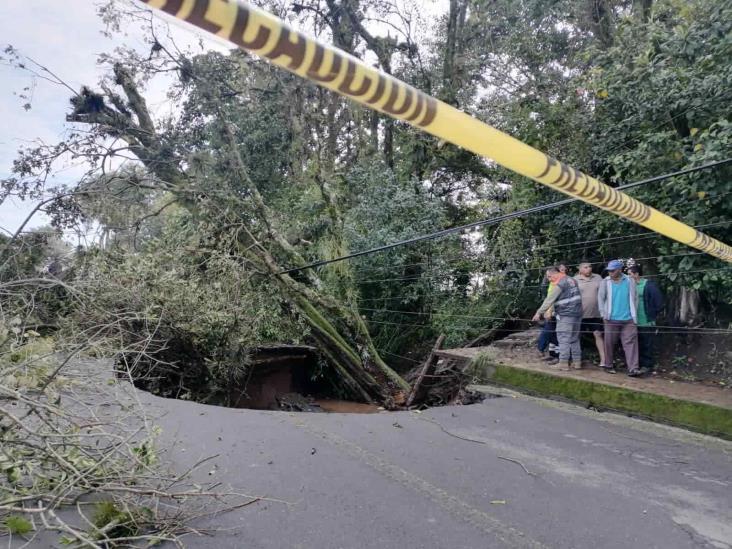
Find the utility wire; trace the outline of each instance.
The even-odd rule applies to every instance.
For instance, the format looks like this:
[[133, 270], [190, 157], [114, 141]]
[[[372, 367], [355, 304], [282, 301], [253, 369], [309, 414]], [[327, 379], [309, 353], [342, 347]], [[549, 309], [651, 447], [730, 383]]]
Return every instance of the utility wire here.
[[[657, 333], [662, 334], [681, 334], [692, 333], [710, 335], [719, 335], [732, 334], [732, 330], [728, 329], [700, 328], [692, 328], [655, 326]], [[424, 324], [384, 321], [371, 320], [366, 320], [370, 324], [376, 324], [400, 326], [407, 326], [419, 328], [429, 328], [430, 324]], [[525, 332], [527, 328], [500, 328], [500, 332], [511, 333], [516, 333]], [[474, 329], [475, 325], [450, 325], [455, 329], [461, 330]], [[531, 322], [523, 319], [508, 318], [505, 320], [510, 320], [526, 322]], [[595, 332], [586, 330], [578, 333], [593, 333]]]
[[[478, 315], [468, 315], [453, 313], [439, 312], [437, 313], [374, 309], [363, 309], [361, 310], [401, 314], [407, 315], [428, 316], [449, 317], [480, 320], [491, 320], [512, 321], [530, 323], [534, 321], [530, 318], [482, 316]], [[653, 327], [666, 333], [696, 332], [694, 333], [732, 333], [732, 329], [722, 328], [709, 328], [701, 327], [697, 328], [681, 326], [655, 326]], [[521, 329], [506, 328], [505, 331], [525, 331]]]
[[[361, 284], [372, 283], [377, 283], [395, 281], [404, 281], [428, 279], [443, 279], [456, 277], [460, 275], [449, 272], [432, 275], [421, 275], [402, 277], [385, 278], [381, 279], [357, 280], [353, 281]], [[732, 269], [729, 267], [683, 271], [679, 271], [670, 273], [664, 273], [652, 275], [644, 275], [647, 277], [661, 277], [675, 275], [679, 275], [695, 273], [721, 271]], [[543, 285], [532, 285], [520, 286], [523, 288], [538, 288]], [[511, 285], [499, 284], [494, 284], [494, 286], [503, 287], [512, 287], [516, 284]]]
[[[593, 227], [598, 223], [597, 219], [593, 219], [592, 221], [569, 227], [560, 228], [557, 233], [552, 233], [552, 236], [559, 237], [557, 236], [566, 233], [576, 233], [587, 227]], [[706, 193], [705, 200], [718, 200], [728, 195], [732, 194], [732, 191], [719, 194], [716, 194], [712, 191]], [[631, 225], [634, 223], [624, 218], [616, 218], [617, 220]], [[607, 214], [609, 213], [593, 207], [591, 211], [603, 214]], [[583, 204], [583, 206], [590, 208], [590, 204]], [[670, 183], [670, 180], [666, 180], [664, 184]]]
[[[661, 255], [657, 256], [635, 257], [631, 258], [636, 262], [645, 261], [653, 259], [664, 259], [678, 257], [687, 257], [692, 256], [705, 255], [705, 252], [692, 252], [688, 253]], [[527, 274], [533, 271], [544, 271], [548, 266], [541, 267], [515, 268], [504, 268], [499, 270], [506, 274]], [[603, 265], [607, 261], [598, 261], [596, 262], [584, 262], [575, 264], [573, 263], [565, 264], [566, 267], [573, 267], [578, 266], [583, 263], [587, 263], [591, 265]], [[423, 274], [418, 274], [406, 278], [411, 279], [425, 278], [437, 276], [438, 275]], [[378, 279], [356, 279], [355, 282], [364, 283], [379, 281]], [[467, 262], [479, 263], [481, 259], [463, 258], [462, 261]], [[439, 267], [444, 267], [448, 264], [456, 262], [456, 261], [449, 260], [442, 263], [446, 264]], [[441, 272], [453, 273], [455, 271], [448, 268]], [[408, 267], [403, 265], [396, 265], [401, 269]], [[413, 266], [424, 264], [424, 263], [408, 265]], [[511, 257], [505, 259], [515, 259], [518, 257]], [[473, 268], [477, 268], [481, 265], [474, 265]], [[481, 273], [472, 273], [476, 275]], [[433, 271], [427, 270], [428, 273]], [[458, 272], [455, 276], [459, 276]]]
[[[530, 208], [456, 227], [451, 228], [373, 248], [331, 259], [318, 261], [302, 266], [281, 271], [276, 274], [280, 275], [292, 273], [366, 255], [371, 254], [422, 241], [435, 239], [476, 227], [491, 225], [532, 214], [552, 209], [579, 201], [576, 197]], [[615, 190], [623, 190], [707, 169], [732, 162], [732, 158], [726, 159], [658, 176], [616, 187]]]
[[[531, 248], [531, 252], [551, 250], [575, 245], [578, 250], [583, 245], [601, 242], [616, 243], [611, 241], [619, 240], [623, 243], [634, 241], [645, 240], [664, 237], [662, 235], [648, 231], [643, 232], [589, 240], [558, 244], [549, 244], [541, 245]], [[469, 255], [462, 254], [439, 259], [441, 264], [446, 264], [463, 261], [478, 261], [481, 259], [468, 257]], [[732, 223], [732, 219], [719, 222], [695, 225], [693, 228], [699, 229], [716, 227]], [[423, 261], [412, 263], [395, 265], [401, 268], [413, 267], [427, 264], [432, 262]], [[380, 271], [393, 266], [379, 266], [367, 267], [367, 270]], [[505, 260], [516, 259], [525, 259], [525, 256], [509, 256], [504, 258]], [[671, 255], [657, 256], [658, 257], [672, 257]], [[579, 264], [571, 264], [567, 266], [574, 266]], [[705, 254], [705, 252], [697, 252], [700, 254]], [[603, 262], [595, 262], [596, 265]]]

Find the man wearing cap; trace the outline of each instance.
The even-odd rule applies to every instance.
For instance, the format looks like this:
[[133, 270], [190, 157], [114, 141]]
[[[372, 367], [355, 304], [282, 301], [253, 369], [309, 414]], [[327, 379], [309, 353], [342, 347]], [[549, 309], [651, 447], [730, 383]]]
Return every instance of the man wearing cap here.
[[559, 344], [559, 361], [549, 363], [551, 368], [559, 370], [581, 369], [581, 352], [579, 340], [580, 325], [582, 318], [582, 300], [576, 280], [567, 276], [556, 267], [550, 267], [546, 272], [546, 276], [554, 286], [532, 319], [535, 323], [547, 310], [553, 306], [557, 318], [556, 333]]
[[629, 376], [636, 377], [640, 375], [638, 352], [637, 312], [637, 292], [635, 280], [622, 273], [623, 263], [619, 260], [611, 260], [607, 266], [609, 274], [602, 282], [598, 294], [598, 307], [604, 323], [604, 337], [605, 359], [603, 366], [608, 373], [615, 373], [613, 362], [615, 346], [620, 338], [624, 352]]

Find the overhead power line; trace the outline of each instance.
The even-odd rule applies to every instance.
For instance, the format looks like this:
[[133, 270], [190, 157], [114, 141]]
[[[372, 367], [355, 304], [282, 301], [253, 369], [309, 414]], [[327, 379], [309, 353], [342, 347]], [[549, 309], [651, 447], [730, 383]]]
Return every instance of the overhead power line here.
[[[668, 327], [662, 326], [656, 328], [656, 334], [674, 334], [678, 335], [685, 334], [722, 335], [732, 334], [732, 330], [728, 329], [681, 327]], [[429, 324], [408, 323], [404, 322], [382, 321], [369, 319], [367, 323], [372, 324], [402, 326], [406, 326], [425, 329]], [[521, 328], [499, 328], [502, 333], [517, 333], [527, 331], [526, 327]], [[452, 325], [453, 329], [463, 330], [474, 329], [474, 325], [466, 325]], [[528, 320], [506, 317], [505, 320], [526, 323], [532, 323]], [[577, 333], [586, 334], [590, 334], [594, 331], [581, 330]], [[457, 315], [441, 315], [445, 317], [453, 317]], [[480, 320], [480, 317], [467, 317], [472, 318]]]
[[[585, 245], [589, 243], [607, 242], [613, 245], [621, 242], [610, 242], [618, 239], [623, 243], [662, 237], [663, 235], [651, 232], [645, 232], [593, 240], [587, 240], [570, 243], [566, 243], [555, 245], [544, 245], [532, 247], [530, 251], [534, 252], [577, 245], [577, 247], [563, 253], [569, 253], [575, 249], [580, 249], [579, 245]], [[451, 264], [461, 262], [468, 262], [479, 263], [482, 259], [461, 255], [447, 257], [439, 256], [439, 261], [433, 260], [387, 266], [382, 265], [371, 267], [367, 267], [366, 272], [374, 271], [381, 272], [395, 268], [403, 269], [425, 265], [431, 267], [444, 267]], [[681, 254], [668, 254], [635, 258], [636, 261], [651, 259], [703, 255], [703, 252], [690, 252]], [[720, 222], [692, 226], [697, 229], [715, 227], [732, 224], [732, 219]], [[524, 268], [520, 267], [510, 268], [504, 268], [505, 271], [521, 271], [544, 270], [546, 266], [535, 268]], [[512, 255], [502, 257], [503, 261], [525, 259], [526, 256]], [[605, 261], [589, 262], [593, 265], [599, 265], [606, 262]], [[565, 265], [569, 267], [579, 266], [579, 263]]]
[[[453, 279], [458, 275], [450, 272], [445, 272], [432, 275], [420, 275], [401, 277], [395, 277], [378, 279], [360, 280], [354, 281], [360, 284], [366, 284], [401, 281], [402, 282], [422, 280], [442, 280]], [[726, 271], [732, 269], [732, 267], [726, 267], [705, 269], [681, 271], [648, 275], [646, 277], [664, 277], [674, 275], [682, 275], [700, 273]], [[539, 288], [543, 286], [541, 283], [536, 285], [522, 285], [521, 289]], [[516, 283], [508, 283], [504, 284], [500, 284], [494, 285], [500, 287], [514, 287]], [[516, 271], [515, 274], [525, 274], [526, 270], [523, 273]]]
[[[579, 201], [576, 197], [563, 200], [518, 211], [452, 228], [446, 229], [420, 236], [395, 242], [331, 259], [318, 261], [302, 266], [281, 271], [277, 274], [288, 274], [304, 270], [384, 251], [398, 247], [428, 240], [432, 240], [477, 227], [492, 225], [524, 216], [549, 210]], [[717, 161], [694, 167], [626, 184], [615, 188], [617, 190], [625, 190], [679, 176], [685, 175], [699, 171], [712, 168], [732, 162], [732, 157], [723, 160]]]

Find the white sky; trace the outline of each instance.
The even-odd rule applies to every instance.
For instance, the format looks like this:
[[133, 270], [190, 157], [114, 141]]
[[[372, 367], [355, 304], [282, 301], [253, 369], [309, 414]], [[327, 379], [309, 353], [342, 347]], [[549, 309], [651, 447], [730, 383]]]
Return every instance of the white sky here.
[[[47, 67], [75, 89], [85, 85], [95, 87], [105, 69], [97, 65], [97, 56], [122, 45], [148, 52], [149, 48], [143, 40], [143, 31], [136, 28], [126, 29], [126, 36], [115, 35], [111, 39], [103, 36], [104, 24], [97, 14], [97, 3], [93, 0], [0, 0], [0, 49], [12, 45], [22, 54]], [[63, 138], [66, 128], [65, 117], [69, 110], [70, 90], [32, 76], [15, 68], [0, 63], [0, 180], [10, 176], [13, 161], [20, 146], [29, 145], [39, 139], [53, 144]], [[10, 198], [0, 205], [0, 229], [14, 231], [31, 211], [32, 206]], [[189, 29], [174, 27], [173, 32], [176, 43], [182, 46], [194, 46], [203, 37], [206, 49], [222, 49], [221, 45]], [[58, 183], [73, 182], [84, 170], [70, 165], [57, 174], [52, 182]], [[151, 89], [148, 97], [152, 111], [166, 109], [164, 88]], [[22, 107], [25, 101], [16, 96], [26, 86], [33, 87], [32, 108], [27, 112]], [[36, 214], [27, 228], [44, 225], [48, 221], [42, 214]]]
[[[10, 44], [24, 55], [47, 67], [76, 90], [83, 85], [95, 87], [105, 69], [97, 64], [98, 54], [111, 52], [116, 47], [124, 45], [148, 53], [149, 47], [143, 40], [143, 30], [135, 28], [125, 28], [125, 35], [103, 36], [104, 24], [97, 14], [98, 0], [0, 0], [0, 50]], [[9, 177], [18, 148], [23, 145], [31, 145], [39, 139], [52, 144], [62, 139], [66, 130], [65, 116], [69, 111], [70, 90], [29, 75], [15, 68], [0, 64], [0, 179]], [[0, 205], [0, 230], [14, 232], [31, 210], [33, 206], [10, 198]], [[199, 40], [203, 40], [204, 49], [227, 49], [219, 39], [211, 39], [188, 26], [171, 25], [173, 39], [181, 48], [198, 46]], [[165, 83], [159, 82], [154, 88], [147, 90], [146, 97], [153, 113], [174, 108], [165, 101]], [[70, 164], [56, 174], [51, 184], [73, 183], [85, 170]], [[422, 0], [424, 4], [423, 18], [432, 19], [438, 13], [446, 11], [446, 0]], [[28, 111], [23, 109], [24, 100], [14, 95], [27, 86], [33, 87], [32, 108]], [[371, 23], [374, 34], [394, 34], [393, 29], [376, 23]], [[41, 214], [36, 214], [26, 229], [47, 224], [47, 219]], [[417, 31], [428, 32], [424, 27]]]

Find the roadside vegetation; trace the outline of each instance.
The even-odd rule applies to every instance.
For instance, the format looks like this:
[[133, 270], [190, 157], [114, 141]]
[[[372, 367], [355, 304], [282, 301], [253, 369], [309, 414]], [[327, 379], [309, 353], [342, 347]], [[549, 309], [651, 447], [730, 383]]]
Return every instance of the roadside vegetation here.
[[[146, 29], [149, 52], [123, 46], [99, 57], [107, 76], [77, 91], [52, 71], [53, 60], [30, 60], [10, 44], [0, 56], [22, 73], [57, 81], [59, 94], [70, 95], [66, 132], [59, 142], [22, 146], [9, 176], [2, 180], [0, 196], [35, 200], [52, 220], [52, 227], [0, 236], [0, 528], [15, 536], [29, 536], [42, 527], [54, 529], [72, 544], [99, 546], [177, 538], [193, 515], [181, 502], [223, 495], [186, 485], [186, 477], [161, 475], [154, 430], [118, 383], [125, 378], [157, 394], [204, 401], [247, 379], [258, 347], [299, 344], [315, 347], [318, 359], [311, 373], [338, 397], [398, 408], [411, 393], [418, 368], [440, 334], [446, 347], [480, 343], [522, 328], [541, 297], [543, 267], [557, 261], [602, 263], [612, 258], [637, 258], [669, 296], [664, 323], [683, 328], [729, 328], [732, 317], [732, 271], [722, 262], [579, 203], [471, 232], [285, 274], [284, 270], [557, 200], [557, 194], [459, 149], [347, 101], [239, 51], [181, 50], [141, 5], [119, 1], [99, 8], [112, 35], [132, 24]], [[732, 3], [728, 0], [526, 0], [449, 0], [438, 17], [430, 17], [416, 0], [304, 0], [298, 3], [264, 3], [265, 7], [324, 40], [610, 184], [625, 183], [732, 157]], [[630, 190], [639, 199], [727, 243], [732, 239], [732, 166], [726, 165]], [[97, 226], [99, 237], [87, 247], [72, 247], [60, 235], [82, 224]], [[69, 185], [51, 186], [48, 181], [71, 160], [86, 165], [86, 175]], [[98, 390], [80, 386], [84, 364], [105, 364]], [[149, 98], [157, 84], [165, 82], [171, 110], [153, 109]], [[708, 368], [731, 375], [730, 352], [715, 351]], [[98, 399], [111, 401], [110, 413], [97, 418]], [[70, 522], [57, 510], [70, 505], [79, 512]], [[176, 501], [175, 512], [160, 513], [160, 501]], [[232, 494], [222, 508], [252, 500]], [[92, 405], [72, 397], [92, 390]], [[457, 384], [468, 382], [465, 373], [451, 372]]]

